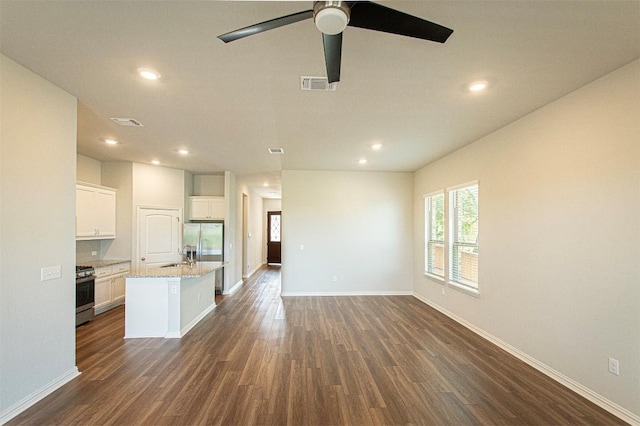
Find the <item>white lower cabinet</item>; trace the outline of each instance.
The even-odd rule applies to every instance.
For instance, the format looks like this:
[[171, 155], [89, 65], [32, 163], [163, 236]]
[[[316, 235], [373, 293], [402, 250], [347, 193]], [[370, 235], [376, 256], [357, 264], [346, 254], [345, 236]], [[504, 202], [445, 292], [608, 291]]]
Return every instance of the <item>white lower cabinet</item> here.
[[121, 305], [125, 302], [125, 277], [130, 269], [130, 263], [126, 263], [118, 264], [105, 267], [100, 267], [95, 269], [96, 278], [95, 283], [95, 298], [94, 313], [97, 315], [115, 307]]

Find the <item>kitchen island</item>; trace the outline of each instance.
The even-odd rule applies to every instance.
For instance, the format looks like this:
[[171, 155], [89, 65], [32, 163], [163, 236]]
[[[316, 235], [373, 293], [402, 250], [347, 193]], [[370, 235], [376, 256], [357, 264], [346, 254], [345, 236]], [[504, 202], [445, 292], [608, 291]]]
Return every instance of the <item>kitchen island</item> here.
[[126, 279], [125, 330], [125, 338], [143, 338], [150, 337], [181, 338], [203, 318], [215, 308], [215, 272], [226, 266], [227, 262], [198, 262], [191, 266], [187, 264], [167, 267], [133, 269]]

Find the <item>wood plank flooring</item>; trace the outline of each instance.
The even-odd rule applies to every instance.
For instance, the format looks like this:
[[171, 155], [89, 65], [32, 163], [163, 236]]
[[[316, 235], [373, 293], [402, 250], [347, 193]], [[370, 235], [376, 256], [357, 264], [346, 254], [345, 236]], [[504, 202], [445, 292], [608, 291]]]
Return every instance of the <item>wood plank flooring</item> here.
[[406, 424], [423, 425], [608, 425], [625, 423], [496, 347], [411, 296], [376, 297], [279, 297], [280, 269], [269, 265], [256, 272], [236, 294], [219, 299], [217, 308], [182, 339], [124, 339], [124, 308], [114, 309], [77, 329], [77, 365], [83, 374], [11, 421], [9, 425], [46, 425], [63, 424], [92, 425], [114, 424], [123, 425], [378, 425]]

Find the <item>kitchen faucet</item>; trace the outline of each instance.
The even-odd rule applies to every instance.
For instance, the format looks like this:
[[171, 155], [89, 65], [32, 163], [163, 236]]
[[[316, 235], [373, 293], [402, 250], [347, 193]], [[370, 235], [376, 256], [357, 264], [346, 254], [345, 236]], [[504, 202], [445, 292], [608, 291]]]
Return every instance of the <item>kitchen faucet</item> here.
[[[194, 258], [194, 254], [195, 248], [192, 246], [187, 244], [183, 246], [182, 251], [186, 258], [186, 262], [187, 260], [189, 264], [189, 266], [193, 266], [196, 262]], [[186, 250], [186, 255], [185, 252], [185, 248]]]

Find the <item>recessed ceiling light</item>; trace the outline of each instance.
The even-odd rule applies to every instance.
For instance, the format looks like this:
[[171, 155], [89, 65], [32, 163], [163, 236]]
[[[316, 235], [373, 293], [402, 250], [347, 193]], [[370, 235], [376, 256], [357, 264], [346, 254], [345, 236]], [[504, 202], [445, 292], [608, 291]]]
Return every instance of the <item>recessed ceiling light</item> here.
[[382, 144], [380, 143], [373, 143], [375, 144], [371, 145], [371, 149], [376, 150], [376, 151], [381, 149], [382, 148]]
[[263, 185], [263, 187], [268, 187], [269, 186], [268, 182], [264, 182]]
[[362, 165], [363, 165], [367, 163], [367, 160], [365, 159], [361, 159], [357, 162]]
[[160, 161], [158, 160], [153, 160], [150, 162], [154, 165], [159, 165], [160, 163]]
[[182, 155], [187, 155], [189, 154], [189, 150], [185, 149], [180, 149], [179, 148], [178, 153]]
[[481, 91], [487, 88], [489, 84], [488, 81], [484, 80], [478, 80], [480, 81], [475, 81], [471, 83], [467, 86], [469, 91], [476, 92]]
[[117, 145], [118, 143], [119, 142], [113, 139], [105, 139], [105, 143], [109, 145]]
[[161, 77], [160, 74], [153, 70], [149, 68], [138, 68], [137, 71], [140, 76], [148, 80], [157, 80]]

